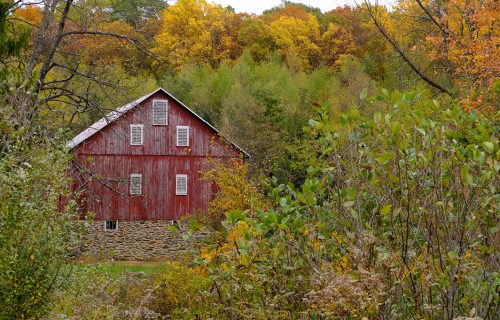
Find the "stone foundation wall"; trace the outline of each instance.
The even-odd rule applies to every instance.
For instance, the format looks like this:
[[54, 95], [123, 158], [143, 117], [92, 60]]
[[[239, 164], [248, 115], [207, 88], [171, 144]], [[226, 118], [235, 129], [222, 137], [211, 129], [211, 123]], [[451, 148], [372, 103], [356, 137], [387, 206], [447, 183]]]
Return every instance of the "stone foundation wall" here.
[[118, 221], [118, 230], [104, 230], [104, 221], [92, 221], [90, 226], [82, 237], [82, 246], [81, 250], [83, 256], [100, 259], [112, 258], [116, 260], [156, 260], [169, 259], [176, 260], [194, 254], [201, 244], [202, 240], [207, 234], [199, 231], [186, 239], [187, 232], [183, 227], [178, 228], [178, 232], [173, 232], [169, 228], [173, 224], [169, 221]]

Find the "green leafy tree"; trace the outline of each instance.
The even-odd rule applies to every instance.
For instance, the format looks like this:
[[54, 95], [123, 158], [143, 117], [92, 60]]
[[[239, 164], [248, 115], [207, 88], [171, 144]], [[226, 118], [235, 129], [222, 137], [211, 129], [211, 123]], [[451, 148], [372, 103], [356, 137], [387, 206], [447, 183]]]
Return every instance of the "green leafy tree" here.
[[49, 131], [40, 121], [33, 111], [39, 107], [33, 94], [25, 91], [24, 84], [19, 85], [17, 78], [9, 75], [21, 75], [17, 62], [21, 59], [20, 53], [27, 39], [25, 34], [17, 35], [6, 29], [6, 16], [9, 11], [9, 4], [2, 2], [0, 6], [0, 64], [5, 72], [0, 77], [0, 319], [28, 319], [39, 318], [47, 313], [54, 290], [64, 284], [64, 277], [70, 270], [67, 260], [70, 250], [74, 249], [77, 231], [77, 224], [73, 201], [69, 200], [61, 203], [61, 197], [68, 196], [67, 166], [70, 157], [58, 133]]
[[113, 0], [111, 3], [111, 8], [112, 10], [111, 15], [113, 19], [117, 19], [125, 22], [133, 26], [137, 29], [143, 26], [150, 19], [160, 19], [160, 12], [168, 7], [167, 1], [161, 0], [135, 0], [131, 1], [125, 0]]
[[498, 272], [498, 159], [499, 155], [498, 126], [477, 112], [466, 113], [459, 107], [442, 108], [437, 102], [424, 99], [416, 92], [392, 92], [382, 89], [377, 97], [366, 99], [366, 91], [360, 93], [364, 103], [375, 107], [376, 112], [349, 111], [332, 121], [327, 109], [320, 109], [318, 117], [309, 121], [307, 140], [315, 152], [308, 152], [311, 158], [319, 158], [308, 168], [306, 181], [300, 186], [279, 184], [274, 180], [269, 189], [275, 208], [249, 216], [245, 211], [232, 210], [226, 214], [226, 236], [200, 257], [199, 264], [205, 266], [219, 291], [217, 305], [228, 312], [227, 317], [277, 318], [298, 316], [335, 318], [452, 319], [477, 316], [483, 319], [498, 319], [500, 276]]

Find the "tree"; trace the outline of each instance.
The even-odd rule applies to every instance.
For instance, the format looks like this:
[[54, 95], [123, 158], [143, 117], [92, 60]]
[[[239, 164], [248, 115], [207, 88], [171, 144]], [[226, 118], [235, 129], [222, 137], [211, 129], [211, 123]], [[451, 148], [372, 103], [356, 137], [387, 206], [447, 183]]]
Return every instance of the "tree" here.
[[[489, 112], [496, 108], [497, 102], [496, 76], [500, 71], [498, 62], [500, 59], [497, 48], [499, 44], [497, 23], [495, 18], [498, 14], [498, 9], [493, 1], [468, 1], [464, 2], [444, 1], [433, 1], [425, 2], [418, 0], [400, 2], [391, 16], [382, 14], [378, 7], [372, 6], [366, 2], [366, 6], [375, 24], [381, 33], [406, 63], [420, 78], [439, 91], [460, 98], [464, 108], [469, 109], [478, 108]], [[392, 29], [391, 24], [401, 26]]]
[[320, 64], [320, 49], [318, 45], [320, 34], [319, 25], [317, 20], [312, 14], [307, 14], [303, 20], [295, 17], [283, 16], [272, 22], [269, 27], [272, 36], [277, 47], [277, 51], [290, 67], [297, 70], [311, 70]]
[[237, 48], [237, 33], [230, 28], [230, 22], [234, 17], [234, 13], [229, 10], [218, 5], [212, 5], [203, 0], [180, 0], [163, 12], [161, 21], [162, 29], [155, 39], [157, 44], [153, 51], [167, 61], [169, 66], [177, 70], [189, 63], [208, 64], [214, 67], [218, 66], [223, 59], [228, 59], [234, 56], [234, 52]]
[[327, 29], [321, 36], [321, 42], [322, 60], [326, 65], [331, 66], [335, 66], [341, 55], [353, 54], [356, 50], [355, 45], [355, 40], [352, 34], [346, 30], [337, 25], [330, 23]]
[[259, 18], [250, 18], [245, 20], [238, 34], [238, 40], [244, 49], [249, 51], [255, 61], [263, 61], [269, 59], [274, 45], [273, 39], [271, 35], [269, 27], [265, 24], [263, 20]]
[[[115, 108], [150, 88], [149, 77], [143, 72], [147, 63], [144, 55], [154, 60], [153, 55], [142, 42], [138, 33], [134, 32], [131, 27], [119, 21], [107, 22], [106, 9], [99, 3], [80, 1], [45, 0], [38, 6], [28, 6], [23, 2], [16, 2], [12, 10], [13, 14], [6, 19], [18, 28], [29, 28], [33, 34], [29, 45], [23, 50], [23, 58], [25, 65], [15, 87], [19, 88], [19, 92], [26, 90], [35, 93], [36, 103], [32, 104], [34, 108], [28, 111], [27, 119], [42, 116], [41, 121], [60, 127], [74, 126], [76, 121], [84, 125], [107, 114], [109, 108]], [[127, 83], [134, 82], [123, 78], [139, 78], [145, 86], [126, 87]], [[129, 70], [132, 76], [115, 77], [117, 70]]]
[[73, 201], [67, 201], [65, 206], [61, 206], [61, 196], [68, 195], [68, 183], [66, 172], [69, 156], [59, 133], [49, 131], [38, 117], [34, 117], [33, 110], [38, 108], [33, 95], [17, 87], [19, 78], [23, 76], [22, 64], [15, 63], [21, 60], [21, 50], [27, 43], [29, 33], [13, 33], [10, 23], [6, 18], [9, 11], [4, 8], [13, 6], [2, 1], [0, 8], [0, 41], [8, 46], [0, 46], [0, 64], [2, 68], [0, 75], [0, 313], [0, 319], [26, 319], [39, 318], [47, 313], [54, 290], [65, 284], [65, 277], [70, 270], [67, 261], [70, 251], [74, 249], [78, 227]]
[[307, 171], [307, 178], [300, 186], [270, 181], [269, 192], [273, 207], [250, 215], [248, 211], [232, 210], [227, 212], [221, 236], [197, 262], [209, 275], [218, 291], [213, 308], [226, 308], [229, 318], [248, 316], [252, 318], [299, 318], [406, 319], [413, 318], [436, 319], [459, 319], [463, 317], [498, 318], [500, 276], [498, 272], [498, 166], [494, 163], [499, 154], [498, 125], [476, 112], [466, 112], [458, 106], [451, 106], [445, 110], [434, 101], [425, 98], [418, 92], [391, 92], [381, 88], [379, 95], [367, 99], [365, 93], [361, 94], [363, 103], [374, 106], [375, 113], [354, 109], [333, 120], [325, 108], [319, 108], [317, 117], [310, 119], [303, 141], [310, 146], [311, 165]]
[[163, 0], [112, 0], [111, 5], [111, 13], [112, 19], [117, 19], [133, 26], [137, 30], [143, 27], [149, 19], [153, 19], [158, 20], [160, 17], [160, 12], [167, 8], [168, 8], [168, 2]]
[[[10, 58], [17, 58], [20, 56], [21, 50], [27, 44], [30, 33], [26, 28], [20, 30], [16, 30], [13, 24], [8, 21], [9, 16], [15, 7], [14, 3], [6, 2], [1, 2], [0, 5], [0, 74], [0, 80], [4, 80], [8, 73], [7, 62], [8, 64]], [[13, 35], [16, 31], [19, 32], [18, 38]]]

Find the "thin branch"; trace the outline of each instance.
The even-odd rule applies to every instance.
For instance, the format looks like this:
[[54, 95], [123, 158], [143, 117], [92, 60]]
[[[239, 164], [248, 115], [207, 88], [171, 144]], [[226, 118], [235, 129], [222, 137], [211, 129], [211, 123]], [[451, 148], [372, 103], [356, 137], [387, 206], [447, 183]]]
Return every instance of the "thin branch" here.
[[424, 6], [421, 0], [415, 0], [415, 1], [429, 18], [446, 36], [453, 36], [448, 29], [444, 27], [441, 23], [438, 22], [429, 10], [429, 9]]
[[70, 31], [63, 33], [62, 36], [63, 37], [74, 35], [86, 35], [101, 36], [105, 36], [116, 37], [114, 38], [125, 40], [141, 51], [149, 56], [154, 58], [157, 59], [156, 55], [153, 54], [143, 43], [138, 40], [131, 38], [127, 36], [115, 33], [110, 32], [94, 31]]
[[395, 40], [390, 37], [386, 31], [382, 26], [376, 17], [373, 11], [373, 8], [369, 2], [365, 0], [365, 3], [368, 9], [368, 12], [372, 20], [377, 28], [384, 37], [398, 53], [401, 57], [420, 77], [423, 80], [433, 87], [439, 90], [444, 93], [451, 95], [451, 94], [448, 90], [431, 79], [422, 72], [406, 55], [403, 51], [398, 45]]

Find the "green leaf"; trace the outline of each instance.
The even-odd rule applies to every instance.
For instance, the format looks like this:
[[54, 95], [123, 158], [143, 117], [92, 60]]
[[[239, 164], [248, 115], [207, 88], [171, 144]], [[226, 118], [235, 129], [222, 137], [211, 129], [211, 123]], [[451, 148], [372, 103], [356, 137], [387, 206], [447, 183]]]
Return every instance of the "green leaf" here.
[[399, 121], [395, 121], [391, 123], [391, 128], [393, 136], [394, 135], [398, 134], [401, 130], [402, 127], [400, 122]]
[[310, 119], [309, 121], [309, 125], [312, 127], [317, 127], [319, 123], [319, 122], [313, 119]]
[[392, 159], [393, 155], [392, 153], [384, 153], [375, 157], [375, 160], [382, 165], [385, 165]]
[[467, 168], [468, 167], [462, 167], [460, 170], [461, 180], [462, 178], [463, 183], [467, 185], [471, 185], [473, 183], [472, 176], [470, 176], [469, 172]]
[[386, 215], [391, 211], [392, 205], [390, 204], [385, 206], [380, 210], [380, 212], [382, 215]]
[[350, 207], [354, 206], [355, 202], [356, 201], [350, 201], [346, 202], [342, 205], [347, 208]]
[[485, 149], [491, 153], [495, 152], [494, 151], [494, 145], [493, 143], [489, 141], [486, 141], [482, 143], [483, 147], [485, 147]]
[[367, 88], [364, 88], [361, 92], [359, 96], [360, 100], [362, 100], [366, 99], [368, 92]]
[[451, 262], [454, 264], [458, 263], [459, 257], [458, 253], [457, 252], [452, 250], [447, 253], [447, 255]]

